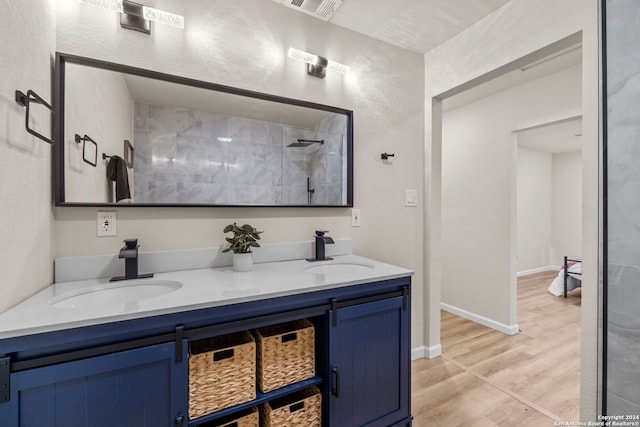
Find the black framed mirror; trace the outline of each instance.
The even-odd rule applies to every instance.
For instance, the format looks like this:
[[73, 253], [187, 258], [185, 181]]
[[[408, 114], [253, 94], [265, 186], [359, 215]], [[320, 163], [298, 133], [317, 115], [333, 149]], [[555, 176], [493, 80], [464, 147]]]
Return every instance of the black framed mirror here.
[[[56, 57], [55, 110], [54, 190], [56, 206], [228, 206], [353, 207], [353, 112], [345, 109], [231, 87], [93, 59], [58, 53]], [[98, 163], [94, 166], [83, 161], [82, 144], [76, 143], [75, 134], [86, 135], [96, 142]], [[125, 140], [131, 150], [125, 154]]]

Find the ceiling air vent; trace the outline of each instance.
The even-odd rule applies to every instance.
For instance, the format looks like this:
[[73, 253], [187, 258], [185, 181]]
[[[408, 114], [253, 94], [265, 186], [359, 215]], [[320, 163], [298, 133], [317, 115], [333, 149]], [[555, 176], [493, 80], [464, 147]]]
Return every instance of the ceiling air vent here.
[[287, 7], [291, 8], [320, 19], [324, 21], [329, 21], [335, 12], [341, 5], [344, 1], [340, 0], [274, 0], [275, 2], [280, 3]]

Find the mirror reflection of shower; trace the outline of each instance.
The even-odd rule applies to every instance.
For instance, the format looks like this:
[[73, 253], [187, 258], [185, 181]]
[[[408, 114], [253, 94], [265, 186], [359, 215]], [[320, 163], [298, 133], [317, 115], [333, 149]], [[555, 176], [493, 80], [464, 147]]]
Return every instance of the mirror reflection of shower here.
[[283, 169], [282, 182], [282, 199], [286, 204], [303, 206], [329, 205], [335, 200], [340, 200], [345, 190], [346, 176], [343, 163], [346, 139], [338, 123], [330, 117], [306, 128], [285, 127], [282, 136], [282, 160]]
[[[320, 140], [305, 139], [299, 138], [295, 142], [291, 143], [286, 146], [288, 148], [301, 148], [308, 147], [314, 144], [324, 145], [325, 141], [324, 139]], [[315, 193], [315, 189], [311, 187], [310, 178], [311, 177], [307, 176], [307, 202], [310, 206], [312, 203], [313, 194]]]

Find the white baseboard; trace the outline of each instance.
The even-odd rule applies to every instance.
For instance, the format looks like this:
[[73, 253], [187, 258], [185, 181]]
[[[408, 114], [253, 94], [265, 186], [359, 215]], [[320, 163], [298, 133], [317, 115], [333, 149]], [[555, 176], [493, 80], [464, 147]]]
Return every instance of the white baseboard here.
[[509, 335], [516, 335], [519, 331], [519, 327], [517, 324], [513, 325], [507, 325], [485, 317], [467, 311], [441, 302], [441, 309], [464, 318], [488, 327]]
[[411, 360], [417, 360], [415, 359], [425, 358], [432, 359], [441, 355], [441, 346], [442, 345], [438, 344], [430, 347], [422, 346], [412, 349], [411, 356]]
[[560, 266], [549, 265], [547, 266], [517, 272], [517, 277], [519, 277], [547, 271], [558, 271], [560, 270]]
[[432, 359], [436, 357], [439, 357], [442, 353], [442, 348], [440, 344], [439, 344], [426, 348], [427, 354], [426, 352], [426, 357], [430, 359]]

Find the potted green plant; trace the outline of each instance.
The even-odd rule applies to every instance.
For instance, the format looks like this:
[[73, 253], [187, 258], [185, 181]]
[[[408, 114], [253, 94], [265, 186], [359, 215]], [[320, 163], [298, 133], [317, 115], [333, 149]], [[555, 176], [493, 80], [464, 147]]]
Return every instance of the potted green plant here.
[[264, 231], [259, 231], [251, 225], [247, 224], [240, 226], [235, 223], [226, 226], [223, 231], [226, 233], [233, 232], [233, 237], [225, 237], [230, 246], [222, 251], [225, 252], [233, 251], [233, 270], [237, 272], [243, 272], [250, 271], [253, 263], [252, 258], [252, 248], [261, 247], [257, 240], [260, 240], [260, 235]]

